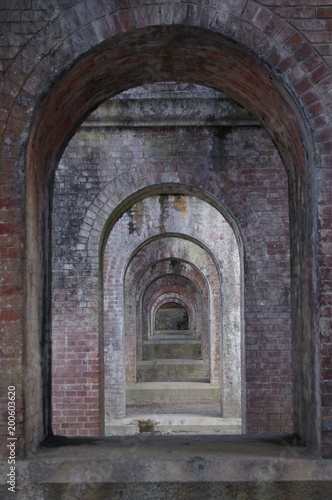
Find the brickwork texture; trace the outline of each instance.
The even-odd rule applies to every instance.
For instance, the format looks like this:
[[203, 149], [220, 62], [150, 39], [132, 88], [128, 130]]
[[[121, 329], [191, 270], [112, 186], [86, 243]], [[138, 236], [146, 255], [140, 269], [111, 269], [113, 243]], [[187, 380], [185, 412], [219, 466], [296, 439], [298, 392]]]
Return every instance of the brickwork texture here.
[[[216, 208], [224, 209], [243, 240], [245, 380], [254, 391], [245, 395], [247, 429], [253, 432], [293, 429], [316, 454], [332, 458], [331, 265], [331, 128], [332, 54], [331, 2], [323, 0], [234, 0], [233, 2], [191, 0], [0, 0], [0, 334], [1, 333], [1, 436], [6, 436], [7, 386], [16, 385], [16, 431], [20, 456], [34, 450], [51, 430], [52, 225], [50, 223], [54, 177], [66, 146], [84, 119], [101, 103], [124, 90], [148, 83], [173, 81], [200, 84], [224, 93], [251, 114], [266, 131], [223, 131], [222, 136], [215, 137], [215, 156], [210, 156], [210, 171], [192, 151], [190, 165], [181, 153], [176, 160], [139, 162], [129, 173], [119, 170], [109, 192], [115, 193], [108, 205], [109, 229], [123, 213], [143, 198], [163, 194], [153, 187], [170, 182], [182, 186], [172, 194], [189, 194], [194, 192]], [[99, 187], [94, 175], [83, 181], [97, 200]], [[99, 201], [91, 204], [91, 210], [104, 221], [106, 214], [98, 213], [98, 205], [107, 203], [101, 189]], [[193, 143], [202, 145], [213, 137], [202, 130]], [[158, 130], [151, 141], [167, 141], [169, 130]], [[98, 381], [86, 388], [94, 406]], [[83, 164], [74, 166], [79, 179], [85, 177]], [[86, 358], [97, 378], [97, 365], [92, 356]], [[94, 412], [87, 417], [97, 433], [97, 418]], [[287, 281], [287, 248], [290, 255], [290, 279]], [[5, 437], [1, 442], [3, 455], [7, 456]], [[91, 343], [95, 344], [97, 332], [91, 331]], [[98, 232], [98, 220], [88, 227]], [[170, 154], [181, 150], [176, 142]], [[101, 234], [101, 248], [108, 232]], [[89, 237], [81, 227], [81, 239]], [[125, 153], [131, 156], [128, 142]]]

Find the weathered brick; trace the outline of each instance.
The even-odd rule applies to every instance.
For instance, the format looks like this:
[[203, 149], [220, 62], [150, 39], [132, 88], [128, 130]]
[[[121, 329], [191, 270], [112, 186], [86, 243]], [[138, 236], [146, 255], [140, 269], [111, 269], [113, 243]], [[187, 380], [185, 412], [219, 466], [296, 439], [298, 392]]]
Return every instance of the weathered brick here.
[[324, 7], [318, 7], [316, 10], [316, 14], [318, 18], [324, 18], [322, 19], [332, 18], [332, 8], [331, 6], [328, 6]]

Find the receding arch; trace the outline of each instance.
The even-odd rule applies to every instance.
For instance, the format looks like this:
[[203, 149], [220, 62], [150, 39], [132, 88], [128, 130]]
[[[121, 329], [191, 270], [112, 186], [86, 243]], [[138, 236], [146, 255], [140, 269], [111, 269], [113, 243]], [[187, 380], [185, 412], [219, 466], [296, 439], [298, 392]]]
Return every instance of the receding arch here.
[[[105, 377], [105, 387], [110, 388], [118, 385], [123, 388], [112, 395], [108, 389], [107, 405], [105, 413], [105, 422], [110, 421], [110, 418], [122, 418], [125, 411], [124, 375], [115, 364], [111, 366], [112, 353], [114, 353], [114, 359], [123, 359], [125, 342], [123, 338], [124, 333], [123, 326], [124, 320], [120, 312], [134, 309], [130, 302], [124, 306], [124, 299], [120, 289], [122, 282], [129, 267], [128, 263], [137, 255], [137, 268], [133, 266], [138, 275], [143, 271], [146, 258], [139, 253], [140, 249], [152, 242], [156, 243], [156, 251], [161, 253], [150, 260], [154, 263], [165, 257], [169, 251], [172, 258], [180, 257], [176, 252], [177, 245], [176, 240], [180, 241], [180, 231], [186, 239], [197, 242], [196, 259], [199, 254], [201, 263], [206, 260], [206, 248], [212, 247], [208, 250], [208, 258], [213, 263], [208, 274], [218, 282], [219, 288], [215, 289], [214, 297], [210, 299], [214, 313], [212, 325], [217, 323], [216, 319], [220, 313], [221, 301], [220, 284], [217, 270], [213, 270], [214, 264], [218, 262], [217, 268], [227, 276], [227, 265], [223, 264], [222, 251], [218, 249], [218, 254], [214, 254], [218, 248], [215, 244], [217, 236], [208, 241], [204, 225], [194, 218], [195, 227], [187, 226], [182, 217], [177, 221], [172, 217], [165, 217], [161, 222], [157, 209], [148, 225], [142, 225], [134, 240], [129, 230], [124, 245], [119, 242], [115, 228], [118, 224], [125, 229], [131, 216], [126, 213], [124, 219], [120, 219], [111, 231], [103, 253], [104, 257], [105, 281], [103, 285], [105, 299], [104, 306], [105, 363], [109, 367]], [[228, 224], [217, 210], [208, 205], [211, 211], [209, 217], [221, 224], [223, 223], [234, 240], [235, 236]], [[210, 363], [215, 365], [220, 357], [220, 334], [213, 339], [216, 346], [211, 348], [213, 355]], [[230, 301], [232, 301], [231, 294], [228, 294], [228, 299], [224, 304], [225, 312], [224, 316], [226, 324], [231, 312]], [[136, 336], [134, 326], [136, 321], [128, 320], [130, 324], [126, 327]], [[240, 337], [241, 323], [240, 316], [237, 320], [238, 326], [234, 335]], [[234, 348], [234, 357], [237, 356], [239, 367], [241, 363], [238, 353], [239, 343]], [[173, 243], [168, 245], [166, 239], [173, 235]], [[167, 243], [158, 246], [158, 241], [161, 237]], [[240, 368], [234, 375], [234, 380], [240, 376]], [[231, 389], [224, 392], [229, 394], [228, 399], [232, 400]], [[232, 341], [228, 342], [230, 351], [233, 351]], [[232, 376], [228, 376], [228, 382], [231, 386]], [[117, 408], [117, 413], [113, 414], [111, 408]], [[174, 230], [178, 233], [178, 237], [174, 239]], [[162, 233], [160, 237], [160, 224], [162, 224]], [[133, 286], [127, 286], [130, 290], [134, 291]], [[200, 205], [194, 205], [196, 212]], [[153, 203], [159, 204], [158, 197]], [[240, 280], [238, 269], [238, 289]], [[117, 269], [117, 276], [112, 272]], [[237, 412], [241, 404], [237, 404]], [[145, 212], [140, 208], [139, 213]], [[214, 378], [217, 376], [214, 369]], [[134, 352], [130, 358], [133, 359]], [[230, 408], [235, 406], [230, 404]]]
[[[153, 320], [154, 328], [154, 332], [158, 331], [173, 330], [180, 332], [184, 330], [189, 330], [190, 320], [191, 319], [188, 313], [186, 302], [174, 299], [171, 295], [157, 308], [154, 314]], [[173, 313], [172, 316], [168, 313]]]

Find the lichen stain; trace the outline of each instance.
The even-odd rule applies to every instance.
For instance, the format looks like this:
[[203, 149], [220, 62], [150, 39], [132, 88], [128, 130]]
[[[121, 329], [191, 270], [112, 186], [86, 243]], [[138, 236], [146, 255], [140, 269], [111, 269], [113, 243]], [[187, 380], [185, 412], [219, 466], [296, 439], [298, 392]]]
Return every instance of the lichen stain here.
[[173, 206], [176, 210], [181, 212], [182, 215], [186, 216], [188, 212], [188, 197], [183, 195], [174, 195], [172, 198], [172, 202]]
[[138, 231], [141, 225], [142, 219], [142, 212], [143, 206], [139, 203], [135, 203], [127, 212], [127, 214], [129, 218], [128, 227], [128, 231], [129, 235], [133, 233], [135, 230], [138, 234]]

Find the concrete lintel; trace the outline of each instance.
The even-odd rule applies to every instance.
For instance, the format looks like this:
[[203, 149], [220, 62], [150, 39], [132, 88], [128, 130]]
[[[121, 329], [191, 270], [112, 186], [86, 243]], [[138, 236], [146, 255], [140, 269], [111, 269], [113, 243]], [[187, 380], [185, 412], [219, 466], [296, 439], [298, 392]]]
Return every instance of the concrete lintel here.
[[112, 99], [107, 101], [88, 117], [82, 125], [84, 127], [146, 127], [213, 126], [256, 126], [260, 124], [243, 109], [228, 99], [220, 98], [182, 97], [181, 100], [177, 97], [161, 96], [159, 99], [142, 97], [123, 99]]

